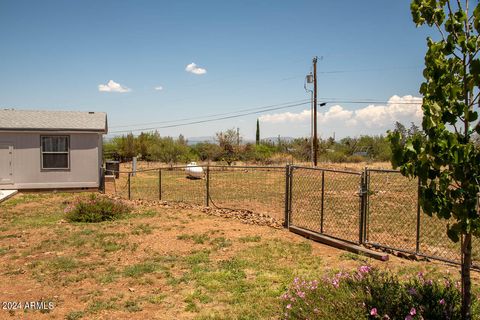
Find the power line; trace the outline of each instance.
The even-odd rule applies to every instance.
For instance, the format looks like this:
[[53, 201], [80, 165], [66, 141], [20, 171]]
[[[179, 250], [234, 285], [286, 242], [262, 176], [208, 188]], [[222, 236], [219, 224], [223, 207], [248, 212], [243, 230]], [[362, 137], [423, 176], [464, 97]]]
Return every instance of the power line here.
[[[303, 105], [310, 104], [310, 99], [306, 100], [301, 100], [272, 105], [261, 107], [245, 109], [231, 112], [212, 115], [165, 121], [142, 124], [118, 126], [116, 127], [132, 127], [140, 125], [159, 124], [193, 120], [206, 118], [217, 117], [213, 119], [208, 119], [175, 124], [162, 126], [149, 127], [114, 131], [109, 133], [121, 133], [153, 130], [178, 127], [190, 125], [230, 119], [249, 115], [295, 107]], [[336, 100], [331, 98], [323, 100], [320, 104], [331, 103], [356, 104], [390, 104], [413, 105], [419, 105], [423, 102], [395, 102], [371, 99], [355, 100]]]
[[418, 66], [402, 67], [398, 67], [378, 68], [371, 68], [359, 69], [343, 70], [339, 70], [323, 71], [317, 73], [321, 74], [335, 74], [346, 73], [367, 72], [387, 71], [396, 70], [403, 70], [416, 69], [420, 69], [425, 66]]
[[[225, 113], [214, 114], [202, 116], [186, 118], [171, 120], [159, 121], [144, 123], [131, 124], [125, 125], [112, 126], [109, 128], [123, 128], [158, 124], [162, 124], [173, 123], [182, 121], [186, 121], [229, 115], [242, 112], [251, 111], [255, 110], [261, 112], [263, 109], [268, 109], [274, 107], [281, 106], [298, 103], [310, 101], [310, 99], [300, 100], [287, 102], [283, 103], [270, 105], [262, 107], [258, 107], [238, 110]], [[407, 105], [416, 104], [420, 104], [423, 102], [396, 102], [374, 99], [368, 99], [354, 100], [335, 98], [321, 97], [318, 99], [323, 101], [323, 103], [333, 103], [356, 104], [402, 104]], [[264, 110], [262, 111], [271, 111], [269, 110]]]
[[331, 100], [325, 99], [324, 102], [329, 103], [333, 103], [354, 104], [389, 104], [410, 105], [421, 105], [422, 103], [421, 101], [417, 102], [394, 102], [390, 101], [372, 100]]
[[250, 111], [254, 111], [255, 110], [259, 111], [263, 109], [269, 108], [298, 103], [310, 101], [310, 99], [304, 99], [282, 103], [264, 106], [262, 107], [257, 107], [237, 110], [224, 113], [214, 114], [187, 118], [172, 120], [159, 121], [146, 123], [141, 123], [125, 125], [113, 126], [110, 128], [117, 128], [132, 127], [148, 125], [161, 124], [171, 123], [183, 121], [187, 121], [200, 119], [221, 116]]
[[110, 133], [116, 133], [134, 132], [139, 131], [145, 131], [161, 129], [169, 128], [178, 127], [189, 125], [216, 121], [230, 119], [244, 116], [249, 115], [256, 114], [268, 111], [271, 111], [295, 107], [307, 104], [311, 104], [309, 100], [308, 102], [304, 102], [285, 106], [272, 108], [256, 111], [229, 116], [222, 117], [211, 119], [195, 121], [185, 123], [169, 125], [165, 126], [160, 126], [145, 128], [141, 128], [130, 130], [126, 130], [114, 131]]

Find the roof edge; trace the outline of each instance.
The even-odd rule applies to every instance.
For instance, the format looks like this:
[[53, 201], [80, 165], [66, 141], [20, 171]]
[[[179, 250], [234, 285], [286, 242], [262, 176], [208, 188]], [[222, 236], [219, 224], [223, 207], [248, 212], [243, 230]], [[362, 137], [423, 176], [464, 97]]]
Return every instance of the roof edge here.
[[107, 130], [105, 129], [96, 129], [80, 128], [82, 129], [76, 128], [6, 128], [0, 127], [0, 132], [12, 131], [19, 132], [52, 132], [59, 131], [80, 132], [88, 132], [103, 133], [107, 134]]

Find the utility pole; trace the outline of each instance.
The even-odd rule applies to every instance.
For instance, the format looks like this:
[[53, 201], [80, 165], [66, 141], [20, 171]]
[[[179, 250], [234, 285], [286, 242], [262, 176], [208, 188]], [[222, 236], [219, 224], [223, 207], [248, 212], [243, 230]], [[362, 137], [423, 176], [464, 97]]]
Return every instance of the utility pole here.
[[317, 153], [318, 149], [317, 132], [317, 72], [316, 68], [317, 62], [317, 57], [316, 55], [313, 59], [313, 73], [314, 89], [313, 91], [314, 99], [313, 105], [314, 103], [314, 109], [313, 111], [314, 115], [313, 146], [313, 160], [315, 168], [317, 165]]
[[259, 120], [257, 117], [256, 128], [256, 145], [259, 145], [260, 143], [260, 131]]
[[239, 146], [240, 142], [239, 129], [237, 126], [237, 146]]

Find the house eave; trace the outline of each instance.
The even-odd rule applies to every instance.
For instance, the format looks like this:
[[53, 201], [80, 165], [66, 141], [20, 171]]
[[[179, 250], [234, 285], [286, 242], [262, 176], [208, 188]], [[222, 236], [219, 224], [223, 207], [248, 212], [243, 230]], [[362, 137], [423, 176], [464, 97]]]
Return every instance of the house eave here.
[[96, 133], [107, 134], [107, 130], [103, 129], [89, 129], [67, 128], [0, 128], [0, 132], [21, 132], [36, 133], [49, 132], [76, 133]]

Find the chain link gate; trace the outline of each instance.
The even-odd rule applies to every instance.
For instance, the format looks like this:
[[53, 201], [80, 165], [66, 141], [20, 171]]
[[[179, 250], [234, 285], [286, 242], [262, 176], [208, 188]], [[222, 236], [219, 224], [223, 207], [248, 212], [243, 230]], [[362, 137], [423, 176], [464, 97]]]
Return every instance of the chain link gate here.
[[356, 244], [362, 243], [363, 233], [362, 207], [364, 203], [362, 199], [362, 186], [363, 174], [358, 172], [306, 167], [291, 166], [287, 173], [287, 187], [289, 196], [286, 200], [286, 218], [289, 226], [306, 230]]
[[[419, 195], [419, 179], [407, 179], [397, 170], [367, 169], [365, 171], [367, 193], [365, 211], [365, 243], [378, 248], [392, 249], [398, 251], [454, 263], [460, 263], [461, 259], [460, 252], [460, 242], [454, 243], [448, 237], [446, 232], [449, 221], [425, 214], [421, 211]], [[478, 238], [473, 237], [472, 254], [473, 263], [476, 267], [480, 258], [480, 249], [478, 245]]]

